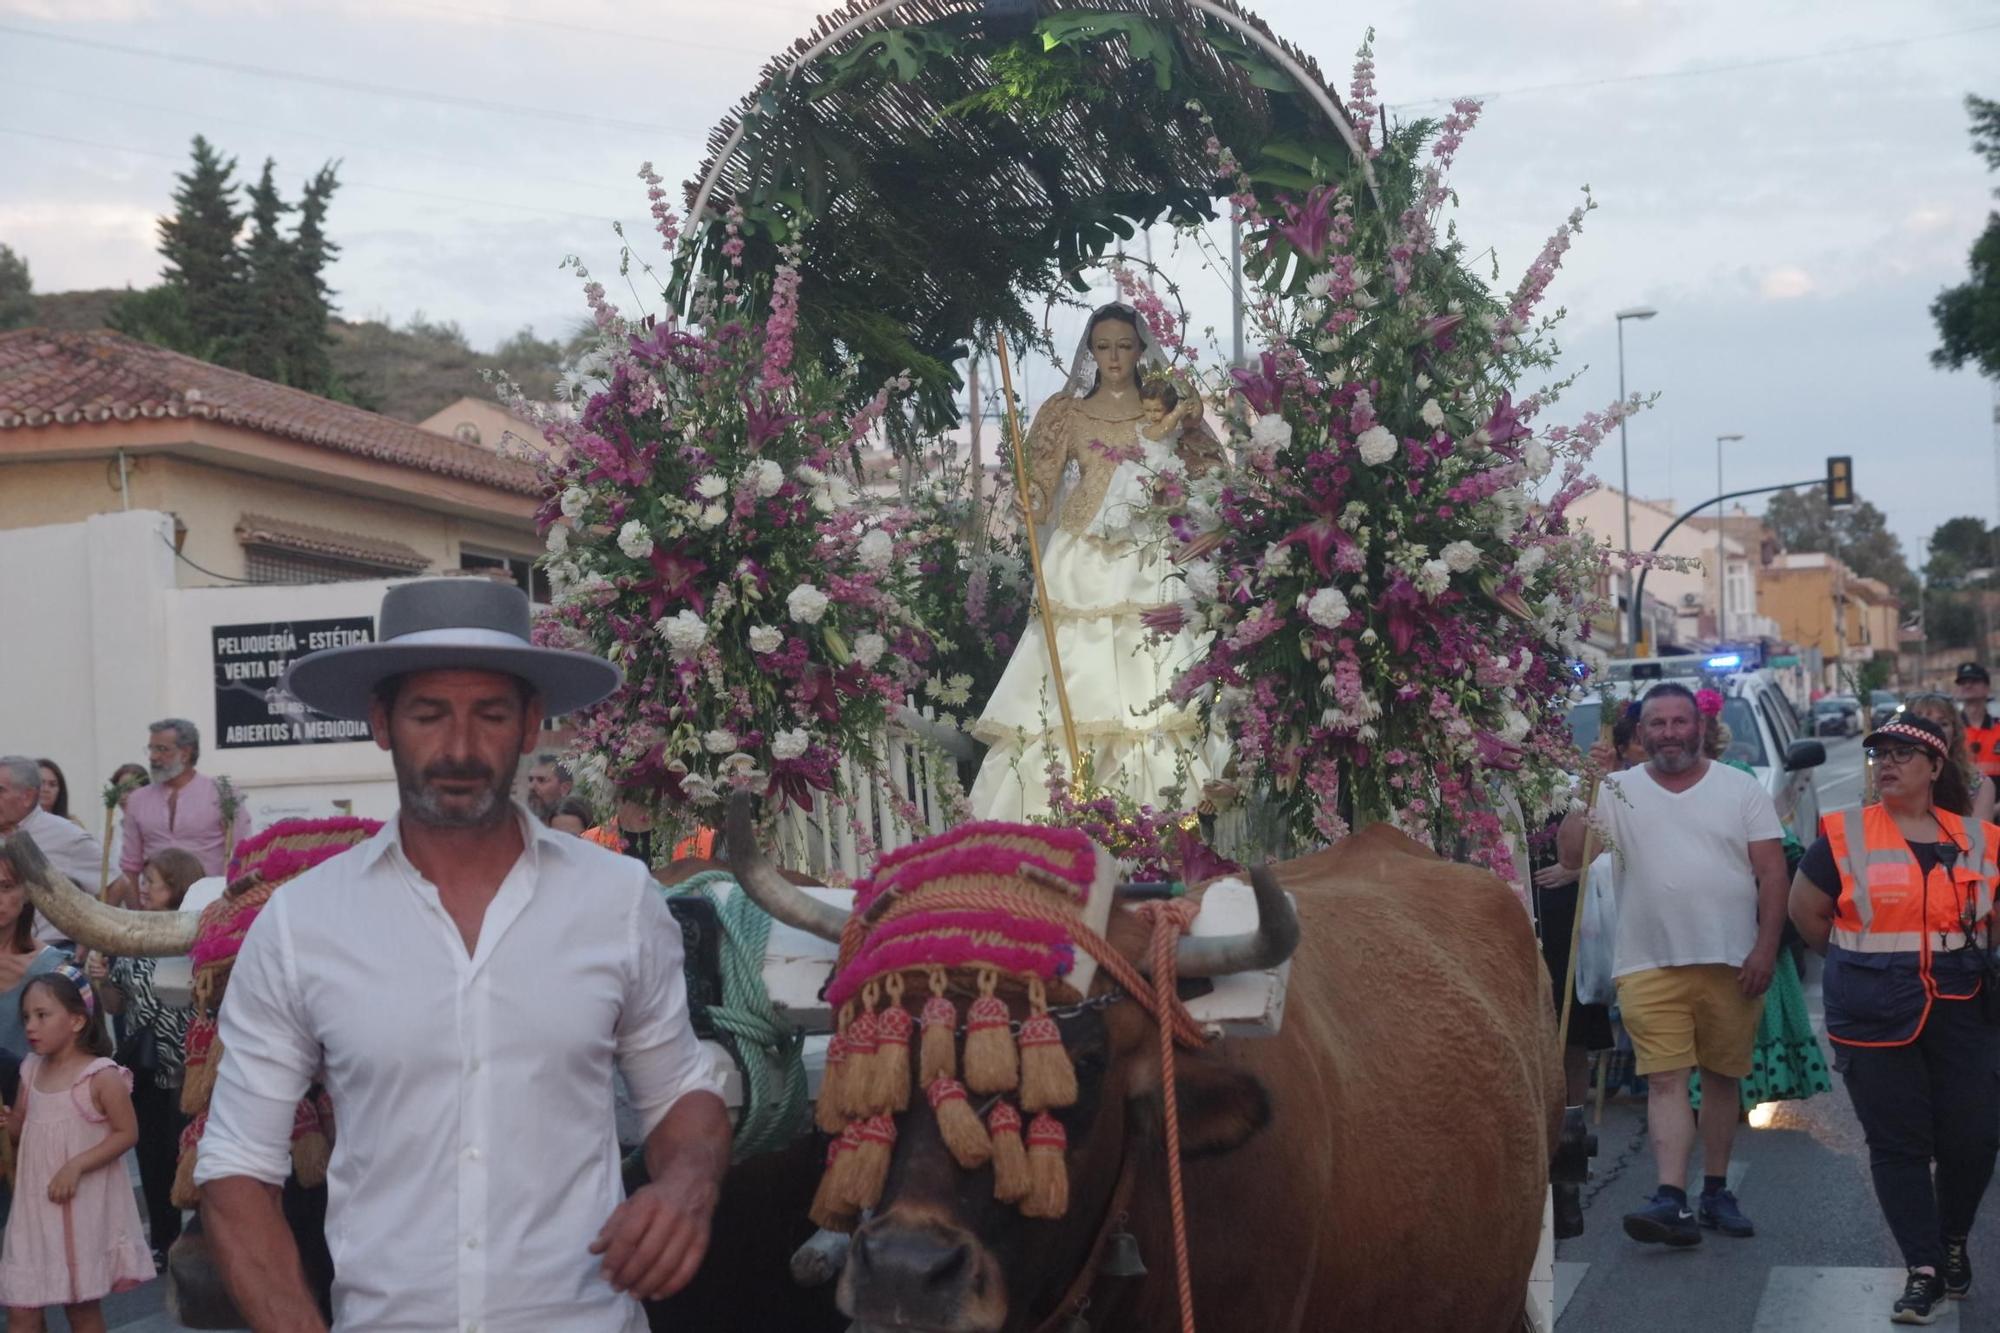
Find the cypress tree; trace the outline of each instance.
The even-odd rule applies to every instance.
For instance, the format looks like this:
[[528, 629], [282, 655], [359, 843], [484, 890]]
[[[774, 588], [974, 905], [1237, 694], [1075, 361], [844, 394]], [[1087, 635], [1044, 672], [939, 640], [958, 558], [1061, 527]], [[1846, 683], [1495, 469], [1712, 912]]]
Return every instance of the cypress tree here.
[[281, 197], [274, 182], [275, 162], [267, 158], [258, 182], [247, 190], [250, 230], [242, 248], [244, 303], [241, 339], [238, 354], [226, 363], [264, 379], [293, 385], [293, 345], [301, 312], [293, 246], [280, 230], [281, 218], [293, 209]]
[[167, 264], [162, 276], [168, 285], [180, 288], [195, 346], [176, 349], [231, 365], [244, 340], [243, 257], [236, 244], [244, 216], [237, 206], [236, 159], [225, 159], [199, 134], [194, 140], [192, 169], [176, 178], [180, 184], [174, 193], [175, 213], [159, 222], [160, 251]]
[[331, 363], [333, 294], [324, 277], [326, 267], [337, 257], [340, 247], [327, 237], [324, 225], [332, 196], [338, 187], [337, 163], [327, 163], [305, 185], [298, 210], [299, 219], [290, 252], [299, 303], [292, 349], [293, 383], [317, 393], [346, 397]]

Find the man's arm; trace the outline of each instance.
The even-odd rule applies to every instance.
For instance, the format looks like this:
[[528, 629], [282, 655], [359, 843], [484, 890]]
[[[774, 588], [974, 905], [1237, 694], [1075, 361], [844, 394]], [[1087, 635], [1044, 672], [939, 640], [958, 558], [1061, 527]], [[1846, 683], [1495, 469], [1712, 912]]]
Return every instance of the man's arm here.
[[647, 1300], [660, 1300], [682, 1289], [694, 1276], [707, 1252], [711, 1219], [730, 1158], [732, 1135], [724, 1099], [710, 1091], [694, 1091], [680, 1098], [646, 1137], [644, 1152], [650, 1180], [617, 1208], [589, 1249], [601, 1257], [604, 1274], [614, 1288]]
[[651, 1180], [616, 1209], [589, 1248], [601, 1257], [604, 1274], [614, 1287], [645, 1299], [659, 1299], [681, 1289], [695, 1274], [707, 1249], [710, 1220], [730, 1158], [731, 1132], [725, 1103], [710, 1061], [694, 1033], [686, 1001], [681, 929], [648, 881], [639, 888], [629, 928], [634, 945], [627, 982], [627, 1002], [617, 1030], [617, 1055], [645, 1134], [645, 1157]]
[[1756, 943], [1739, 971], [1739, 985], [1746, 996], [1753, 998], [1763, 994], [1771, 982], [1787, 911], [1788, 886], [1782, 839], [1766, 839], [1749, 843], [1749, 858], [1758, 883], [1758, 926]]
[[280, 1190], [290, 1168], [290, 1134], [297, 1105], [322, 1057], [318, 1042], [299, 1010], [295, 974], [288, 964], [282, 899], [267, 905], [249, 930], [231, 973], [228, 998], [219, 1018], [219, 1036], [226, 1055], [219, 1070], [195, 1171], [204, 1225], [227, 1288], [254, 1330], [288, 1333], [326, 1328], [304, 1279], [297, 1247], [281, 1213]]
[[281, 1208], [281, 1187], [246, 1176], [232, 1176], [210, 1181], [201, 1190], [202, 1223], [227, 1288], [248, 1326], [260, 1333], [324, 1333], [326, 1326], [308, 1288], [298, 1250]]

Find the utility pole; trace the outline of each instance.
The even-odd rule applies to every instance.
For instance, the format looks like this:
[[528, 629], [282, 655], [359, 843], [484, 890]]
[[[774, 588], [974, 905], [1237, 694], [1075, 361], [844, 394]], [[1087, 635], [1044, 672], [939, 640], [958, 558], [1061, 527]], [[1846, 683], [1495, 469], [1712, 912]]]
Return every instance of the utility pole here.
[[1232, 218], [1230, 229], [1230, 253], [1232, 296], [1232, 367], [1244, 366], [1244, 295], [1241, 250], [1242, 230], [1240, 221]]

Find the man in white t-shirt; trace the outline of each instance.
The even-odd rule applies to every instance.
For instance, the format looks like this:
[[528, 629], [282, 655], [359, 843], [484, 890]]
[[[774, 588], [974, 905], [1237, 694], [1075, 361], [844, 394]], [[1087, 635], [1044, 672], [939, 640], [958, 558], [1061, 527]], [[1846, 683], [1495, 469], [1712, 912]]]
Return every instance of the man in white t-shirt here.
[[[1738, 1115], [1738, 1080], [1751, 1071], [1764, 994], [1776, 965], [1788, 894], [1781, 825], [1770, 797], [1752, 776], [1706, 758], [1703, 719], [1692, 691], [1670, 681], [1652, 687], [1642, 705], [1639, 736], [1649, 760], [1644, 766], [1605, 776], [1590, 818], [1619, 860], [1619, 903], [1613, 967], [1622, 1019], [1633, 1041], [1636, 1071], [1648, 1077], [1649, 1125], [1660, 1187], [1645, 1207], [1624, 1217], [1625, 1230], [1636, 1240], [1679, 1246], [1698, 1244], [1704, 1226], [1741, 1238], [1755, 1233], [1725, 1182]], [[1697, 1126], [1689, 1098], [1690, 1070], [1701, 1068], [1705, 1112], [1700, 1122], [1705, 1178], [1698, 1210], [1690, 1209], [1685, 1185]], [[1565, 866], [1581, 862], [1587, 820], [1576, 812], [1562, 826], [1559, 851]]]

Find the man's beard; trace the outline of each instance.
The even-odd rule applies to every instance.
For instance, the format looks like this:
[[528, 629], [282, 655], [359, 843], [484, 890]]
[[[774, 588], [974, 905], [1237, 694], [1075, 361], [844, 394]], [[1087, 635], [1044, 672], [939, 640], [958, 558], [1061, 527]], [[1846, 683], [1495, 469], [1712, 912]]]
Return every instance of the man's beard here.
[[545, 800], [531, 791], [527, 794], [526, 803], [529, 808], [542, 822], [547, 823], [552, 820], [560, 803], [559, 799]]
[[[418, 823], [435, 828], [485, 828], [500, 825], [510, 812], [507, 793], [511, 790], [518, 764], [510, 765], [503, 774], [496, 774], [492, 768], [476, 761], [464, 763], [438, 762], [417, 773], [406, 762], [401, 753], [392, 751], [403, 813], [414, 818]], [[489, 785], [468, 806], [453, 807], [452, 799], [437, 792], [430, 784], [445, 780], [482, 781]]]
[[153, 763], [149, 765], [150, 776], [153, 783], [163, 783], [171, 781], [182, 775], [188, 767], [186, 763], [177, 760], [169, 763]]
[[1672, 749], [1648, 747], [1647, 751], [1650, 761], [1662, 772], [1669, 775], [1677, 775], [1687, 772], [1697, 765], [1700, 759], [1699, 753], [1690, 747], [1676, 747]]

